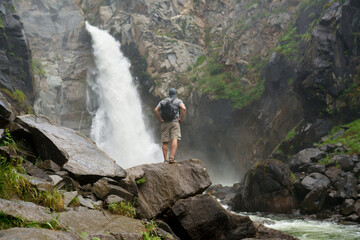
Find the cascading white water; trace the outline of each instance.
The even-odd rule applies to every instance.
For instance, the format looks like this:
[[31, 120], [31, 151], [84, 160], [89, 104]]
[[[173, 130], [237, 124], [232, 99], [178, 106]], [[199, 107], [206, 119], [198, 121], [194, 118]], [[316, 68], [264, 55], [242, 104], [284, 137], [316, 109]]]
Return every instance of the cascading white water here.
[[162, 158], [160, 146], [154, 143], [149, 133], [146, 131], [142, 113], [141, 102], [135, 87], [130, 71], [130, 62], [123, 55], [120, 49], [120, 43], [115, 40], [112, 36], [105, 31], [92, 26], [86, 22], [86, 28], [92, 38], [92, 45], [96, 68], [91, 70], [95, 76], [95, 81], [88, 81], [89, 86], [96, 95], [98, 107], [92, 121], [91, 136], [98, 146], [116, 160], [121, 167], [126, 168], [142, 164], [149, 163], [161, 162]]

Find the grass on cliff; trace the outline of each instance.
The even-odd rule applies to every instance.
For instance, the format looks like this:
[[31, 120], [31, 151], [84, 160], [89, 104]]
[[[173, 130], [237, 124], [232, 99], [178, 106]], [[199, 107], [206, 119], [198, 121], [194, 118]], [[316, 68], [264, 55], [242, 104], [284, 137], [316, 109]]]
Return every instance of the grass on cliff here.
[[158, 234], [157, 230], [158, 228], [158, 227], [157, 223], [153, 220], [150, 221], [145, 224], [146, 231], [142, 232], [143, 238], [145, 240], [159, 240], [163, 239], [162, 235]]
[[[17, 199], [25, 201], [33, 202], [40, 205], [44, 206], [56, 211], [61, 211], [64, 207], [63, 196], [56, 188], [51, 191], [43, 191], [39, 190], [31, 184], [28, 178], [22, 174], [26, 174], [26, 172], [22, 165], [23, 160], [21, 157], [8, 159], [8, 158], [1, 156], [0, 159], [0, 198], [9, 200], [13, 199]], [[5, 137], [0, 141], [0, 146], [6, 146], [16, 152], [19, 149], [16, 143], [13, 139], [9, 132], [5, 129]]]
[[341, 129], [338, 127], [334, 127], [332, 131], [331, 130], [332, 133], [329, 139], [324, 142], [324, 144], [332, 144], [341, 143], [349, 149], [348, 154], [360, 154], [360, 119], [358, 119], [344, 126], [347, 130], [346, 130], [344, 135], [343, 136], [333, 137], [337, 131], [335, 131]]

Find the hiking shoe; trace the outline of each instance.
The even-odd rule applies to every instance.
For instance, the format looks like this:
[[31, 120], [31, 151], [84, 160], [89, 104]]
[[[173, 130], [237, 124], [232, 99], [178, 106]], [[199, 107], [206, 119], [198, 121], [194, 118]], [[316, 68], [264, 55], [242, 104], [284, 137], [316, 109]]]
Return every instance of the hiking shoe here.
[[169, 159], [169, 163], [176, 163], [176, 160], [175, 159], [170, 157]]

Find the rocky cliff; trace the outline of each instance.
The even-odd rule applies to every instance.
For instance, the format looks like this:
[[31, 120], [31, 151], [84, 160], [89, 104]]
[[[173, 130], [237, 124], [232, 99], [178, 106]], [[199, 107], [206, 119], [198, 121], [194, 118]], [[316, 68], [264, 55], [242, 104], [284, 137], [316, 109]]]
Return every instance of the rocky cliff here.
[[[36, 112], [47, 115], [59, 123], [87, 134], [91, 120], [88, 109], [96, 109], [96, 102], [86, 108], [86, 77], [91, 74], [91, 58], [89, 38], [84, 29], [85, 20], [110, 32], [121, 44], [121, 48], [131, 61], [134, 79], [139, 85], [146, 115], [152, 128], [158, 128], [152, 115], [153, 108], [170, 86], [177, 88], [179, 96], [184, 100], [189, 109], [187, 119], [183, 126], [184, 136], [179, 155], [203, 158], [213, 176], [227, 175], [231, 181], [239, 180], [252, 163], [267, 157], [295, 126], [307, 132], [302, 135], [318, 138], [326, 132], [332, 124], [333, 117], [339, 121], [349, 121], [358, 114], [358, 80], [356, 67], [358, 52], [358, 20], [359, 4], [355, 1], [301, 1], [295, 0], [273, 1], [226, 0], [206, 1], [202, 0], [156, 1], [141, 0], [131, 1], [93, 1], [81, 0], [54, 1], [34, 0], [29, 1], [15, 0], [16, 10], [23, 22], [33, 54], [33, 60], [39, 63], [39, 70], [35, 75], [37, 93], [34, 106]], [[303, 148], [306, 141], [299, 140], [285, 146], [296, 150]], [[307, 134], [310, 130], [317, 134]]]

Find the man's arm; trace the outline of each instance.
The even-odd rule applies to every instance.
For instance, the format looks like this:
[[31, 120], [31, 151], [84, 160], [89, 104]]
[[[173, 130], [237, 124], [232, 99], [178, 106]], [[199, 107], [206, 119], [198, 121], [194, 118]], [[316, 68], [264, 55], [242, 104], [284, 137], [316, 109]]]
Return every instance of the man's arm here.
[[179, 120], [180, 125], [183, 121], [185, 117], [186, 113], [186, 108], [184, 104], [182, 102], [179, 106], [181, 110], [180, 113], [181, 111], [181, 113]]
[[161, 118], [160, 111], [159, 113], [160, 108], [158, 105], [154, 110], [156, 116], [161, 123], [165, 121]]

